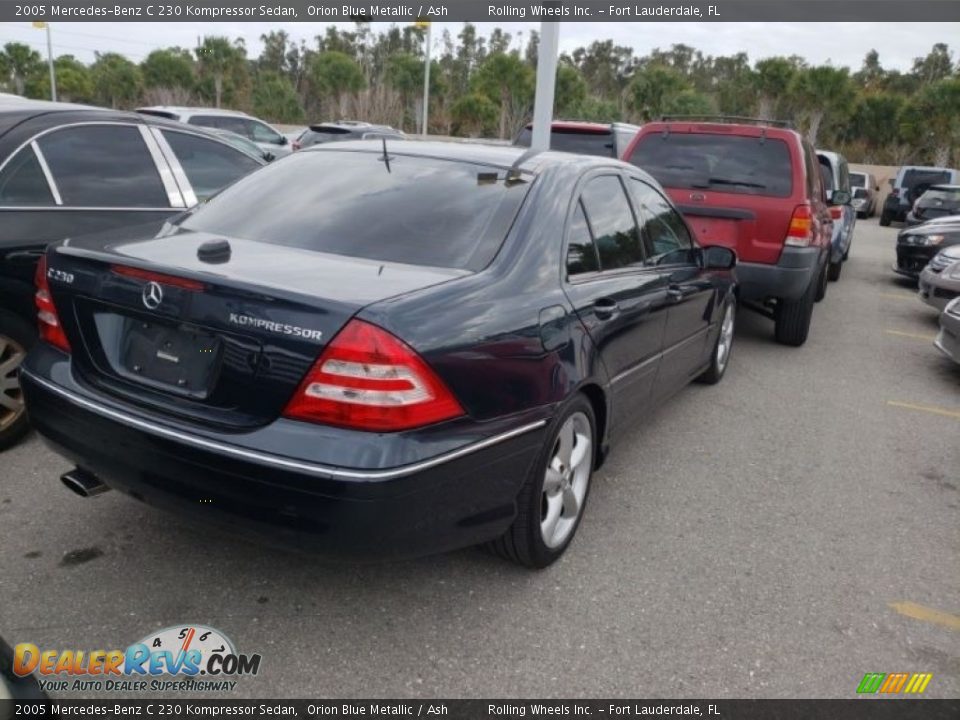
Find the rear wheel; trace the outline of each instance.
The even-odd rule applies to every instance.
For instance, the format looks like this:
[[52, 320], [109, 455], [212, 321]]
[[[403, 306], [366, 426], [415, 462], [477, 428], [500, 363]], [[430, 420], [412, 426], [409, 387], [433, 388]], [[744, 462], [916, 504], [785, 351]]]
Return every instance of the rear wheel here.
[[596, 423], [591, 403], [582, 395], [576, 395], [559, 415], [536, 462], [531, 469], [517, 500], [517, 517], [504, 535], [489, 544], [488, 548], [500, 556], [531, 568], [544, 568], [559, 558], [573, 539], [585, 507], [593, 471]]
[[19, 369], [28, 349], [35, 343], [36, 335], [32, 326], [18, 316], [0, 309], [0, 450], [6, 449], [18, 441], [28, 431], [28, 421], [19, 380]]
[[879, 223], [880, 225], [886, 227], [890, 225], [892, 221], [892, 214], [885, 210], [881, 212]]
[[800, 346], [804, 344], [807, 338], [811, 321], [814, 302], [821, 275], [812, 280], [801, 298], [793, 301], [782, 300], [778, 302], [775, 318], [775, 338], [779, 343], [791, 346]]
[[835, 281], [839, 280], [841, 273], [843, 264], [842, 260], [835, 263], [830, 263], [829, 266], [827, 276], [830, 281]]
[[708, 384], [716, 384], [721, 380], [727, 368], [734, 338], [736, 311], [736, 302], [732, 297], [727, 303], [724, 309], [717, 340], [713, 348], [710, 367], [701, 375], [697, 379], [701, 382]]

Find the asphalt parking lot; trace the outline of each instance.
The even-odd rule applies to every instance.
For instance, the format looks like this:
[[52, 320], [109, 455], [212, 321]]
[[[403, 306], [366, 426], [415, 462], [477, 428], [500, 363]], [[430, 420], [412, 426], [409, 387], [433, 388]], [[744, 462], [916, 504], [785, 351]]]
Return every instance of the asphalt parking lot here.
[[263, 654], [260, 675], [240, 681], [233, 696], [246, 697], [852, 697], [865, 672], [932, 672], [926, 697], [960, 697], [960, 370], [932, 347], [937, 315], [890, 271], [897, 228], [880, 228], [875, 220], [859, 221], [848, 265], [816, 310], [808, 344], [796, 350], [772, 342], [772, 322], [742, 312], [730, 369], [720, 386], [690, 386], [620, 443], [595, 479], [584, 523], [567, 555], [545, 572], [529, 572], [474, 550], [398, 564], [357, 566], [329, 563], [252, 545], [145, 506], [115, 492], [82, 501], [56, 480], [69, 467], [34, 437], [0, 457], [0, 633], [9, 643], [32, 642], [44, 648], [120, 649], [161, 627], [191, 622], [212, 625], [231, 637], [241, 652]]

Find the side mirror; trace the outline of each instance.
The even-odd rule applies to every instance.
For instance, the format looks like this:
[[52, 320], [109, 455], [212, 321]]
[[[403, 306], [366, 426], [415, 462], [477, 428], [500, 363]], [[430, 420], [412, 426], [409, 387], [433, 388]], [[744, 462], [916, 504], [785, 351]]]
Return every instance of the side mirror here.
[[285, 136], [284, 135], [280, 135], [279, 139], [277, 142], [278, 145], [283, 146], [287, 145], [289, 143], [289, 139]]
[[721, 246], [707, 246], [702, 248], [703, 268], [710, 270], [731, 270], [736, 266], [737, 260], [735, 252], [729, 248]]
[[830, 201], [832, 205], [838, 206], [847, 205], [851, 202], [852, 198], [850, 191], [841, 189], [833, 191]]
[[268, 151], [264, 151], [262, 156], [264, 160], [268, 162], [272, 162], [275, 158], [274, 154]]

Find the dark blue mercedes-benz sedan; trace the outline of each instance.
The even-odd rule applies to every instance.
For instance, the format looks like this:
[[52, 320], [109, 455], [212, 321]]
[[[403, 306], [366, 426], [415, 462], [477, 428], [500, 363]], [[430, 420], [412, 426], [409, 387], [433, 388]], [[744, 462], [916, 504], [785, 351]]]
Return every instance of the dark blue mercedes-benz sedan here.
[[566, 550], [582, 517], [593, 473], [613, 440], [690, 380], [719, 381], [730, 357], [736, 310], [733, 251], [701, 247], [655, 181], [638, 169], [612, 159], [462, 144], [357, 142], [312, 148], [266, 167], [162, 226], [68, 239], [50, 248], [37, 271], [36, 303], [42, 340], [24, 362], [22, 383], [31, 420], [44, 439], [78, 466], [61, 479], [85, 497], [115, 487], [145, 502], [255, 530], [305, 549], [379, 556], [424, 554], [483, 543], [515, 562], [546, 567]]

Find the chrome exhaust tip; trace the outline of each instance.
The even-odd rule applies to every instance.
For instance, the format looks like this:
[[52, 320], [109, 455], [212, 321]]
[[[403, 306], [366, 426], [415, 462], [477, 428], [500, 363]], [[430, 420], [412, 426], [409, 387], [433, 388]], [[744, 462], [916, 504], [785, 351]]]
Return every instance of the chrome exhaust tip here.
[[80, 468], [76, 468], [63, 474], [60, 479], [63, 484], [73, 492], [82, 497], [92, 497], [106, 492], [111, 489], [93, 474]]

